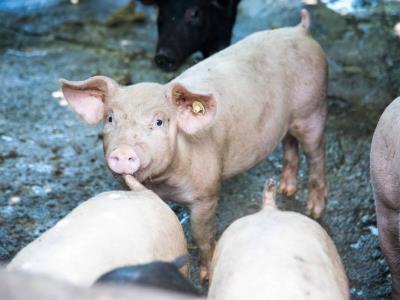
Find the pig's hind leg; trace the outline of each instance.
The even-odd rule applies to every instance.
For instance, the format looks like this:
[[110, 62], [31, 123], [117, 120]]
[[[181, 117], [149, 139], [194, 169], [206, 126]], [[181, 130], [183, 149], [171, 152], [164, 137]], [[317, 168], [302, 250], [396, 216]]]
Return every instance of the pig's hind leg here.
[[289, 130], [289, 132], [297, 138], [302, 145], [307, 159], [308, 169], [308, 193], [307, 214], [316, 219], [321, 218], [325, 205], [325, 199], [327, 192], [325, 172], [325, 150], [324, 131], [326, 114], [324, 109], [322, 107], [322, 111], [316, 111], [306, 119], [296, 120]]
[[283, 166], [281, 174], [280, 192], [288, 196], [292, 196], [296, 191], [298, 167], [299, 167], [298, 142], [289, 132], [282, 141], [284, 154], [283, 155]]

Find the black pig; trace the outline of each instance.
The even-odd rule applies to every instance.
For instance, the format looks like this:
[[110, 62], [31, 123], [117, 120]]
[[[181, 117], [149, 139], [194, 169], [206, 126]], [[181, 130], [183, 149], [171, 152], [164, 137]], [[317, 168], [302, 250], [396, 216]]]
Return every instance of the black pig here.
[[167, 262], [157, 261], [145, 264], [136, 265], [117, 268], [102, 275], [94, 284], [114, 284], [123, 285], [136, 284], [164, 289], [177, 292], [199, 296], [200, 294], [198, 290], [185, 278], [179, 270], [181, 268], [187, 263], [187, 257], [180, 257], [172, 262]]
[[236, 16], [237, 7], [240, 0], [141, 0], [142, 3], [146, 5], [154, 4], [158, 6], [159, 10], [157, 22], [158, 32], [159, 36], [155, 55], [154, 59], [157, 66], [166, 71], [172, 71], [177, 69], [184, 61], [187, 57], [196, 51], [200, 50], [205, 57], [226, 47], [230, 44], [232, 29]]

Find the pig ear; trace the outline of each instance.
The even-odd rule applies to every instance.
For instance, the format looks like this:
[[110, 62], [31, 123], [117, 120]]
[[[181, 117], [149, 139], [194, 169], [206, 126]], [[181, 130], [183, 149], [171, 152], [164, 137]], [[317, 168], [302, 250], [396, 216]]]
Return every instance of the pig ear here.
[[68, 81], [64, 79], [60, 79], [63, 94], [66, 99], [74, 111], [85, 121], [90, 124], [95, 124], [102, 120], [104, 115], [104, 104], [106, 99], [114, 95], [119, 85], [113, 80], [104, 76], [95, 76], [83, 81]]
[[194, 134], [203, 129], [207, 128], [213, 122], [217, 109], [217, 105], [213, 95], [212, 94], [190, 90], [184, 86], [178, 83], [173, 83], [169, 88], [167, 94], [168, 101], [173, 105], [177, 112], [177, 120], [179, 128], [189, 134]]

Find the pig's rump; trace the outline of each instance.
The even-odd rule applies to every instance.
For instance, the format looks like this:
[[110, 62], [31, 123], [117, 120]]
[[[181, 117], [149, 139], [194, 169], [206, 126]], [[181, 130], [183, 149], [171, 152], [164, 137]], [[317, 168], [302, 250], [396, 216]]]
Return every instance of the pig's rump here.
[[315, 222], [297, 213], [274, 211], [263, 211], [255, 215], [243, 218], [237, 221], [227, 229], [218, 244], [213, 258], [211, 283], [209, 295], [210, 299], [316, 299], [330, 299], [334, 300], [348, 299], [347, 279], [340, 259], [334, 245], [324, 230]]
[[101, 194], [82, 203], [52, 228], [19, 252], [6, 268], [11, 269], [20, 269], [31, 272], [47, 274], [79, 285], [90, 285], [102, 274], [114, 268], [130, 264], [146, 263], [155, 260], [172, 261], [178, 256], [187, 254], [186, 243], [181, 226], [173, 211], [152, 192], [132, 192], [114, 191]]

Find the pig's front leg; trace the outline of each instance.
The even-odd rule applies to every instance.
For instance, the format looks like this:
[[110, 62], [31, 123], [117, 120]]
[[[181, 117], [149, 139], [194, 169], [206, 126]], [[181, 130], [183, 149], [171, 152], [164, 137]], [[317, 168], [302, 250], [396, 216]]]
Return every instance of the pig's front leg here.
[[215, 223], [214, 225], [215, 212], [218, 201], [218, 195], [209, 195], [196, 200], [190, 207], [192, 232], [194, 240], [199, 247], [200, 265], [200, 280], [203, 284], [208, 279], [209, 271], [209, 267], [212, 257], [215, 245], [214, 235]]

